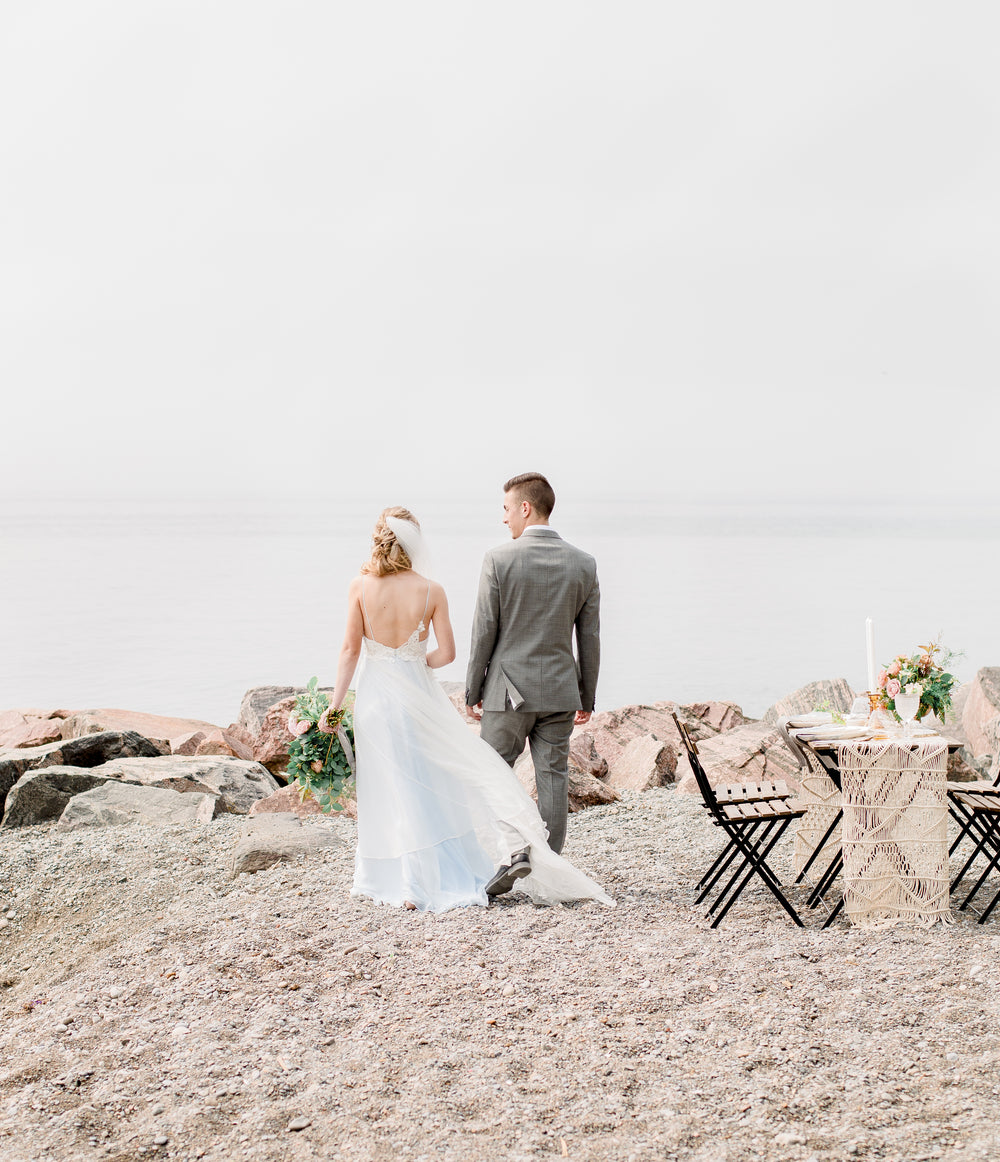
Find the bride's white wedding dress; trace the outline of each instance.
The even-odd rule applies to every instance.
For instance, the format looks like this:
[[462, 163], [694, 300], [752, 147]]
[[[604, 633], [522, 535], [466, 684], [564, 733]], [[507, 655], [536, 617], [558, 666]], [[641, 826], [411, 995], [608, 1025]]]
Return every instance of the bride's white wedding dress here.
[[512, 851], [530, 847], [531, 874], [516, 881], [515, 889], [544, 904], [591, 898], [613, 907], [614, 902], [599, 885], [547, 846], [547, 832], [536, 806], [507, 764], [465, 724], [426, 663], [423, 620], [404, 645], [392, 649], [364, 636], [363, 669], [357, 682], [354, 721], [357, 767], [358, 840], [352, 895], [398, 906], [411, 901], [418, 909], [439, 912], [455, 907], [488, 904], [485, 887], [499, 865], [509, 863]]

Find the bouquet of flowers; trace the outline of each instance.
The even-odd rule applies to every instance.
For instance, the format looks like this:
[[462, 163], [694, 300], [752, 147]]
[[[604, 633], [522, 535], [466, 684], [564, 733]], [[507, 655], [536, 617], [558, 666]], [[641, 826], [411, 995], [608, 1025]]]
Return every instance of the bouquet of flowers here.
[[324, 813], [344, 810], [339, 798], [354, 776], [353, 723], [349, 710], [345, 707], [338, 711], [331, 710], [328, 696], [317, 688], [318, 680], [315, 676], [310, 679], [306, 692], [297, 697], [288, 720], [288, 728], [293, 737], [289, 747], [288, 780], [298, 785], [302, 801], [311, 794], [315, 797]]
[[883, 692], [886, 706], [898, 718], [895, 708], [895, 697], [910, 686], [916, 685], [920, 687], [920, 704], [916, 718], [920, 719], [929, 712], [933, 712], [943, 724], [947, 712], [952, 708], [952, 691], [957, 679], [946, 669], [958, 655], [935, 642], [931, 642], [910, 656], [898, 655], [878, 674], [877, 687]]

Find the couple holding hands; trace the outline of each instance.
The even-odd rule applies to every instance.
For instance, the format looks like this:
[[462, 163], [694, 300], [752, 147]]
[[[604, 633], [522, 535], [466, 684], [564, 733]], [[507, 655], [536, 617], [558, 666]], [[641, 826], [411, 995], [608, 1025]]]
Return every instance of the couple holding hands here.
[[[556, 497], [542, 475], [528, 472], [504, 484], [504, 519], [513, 539], [485, 555], [475, 611], [465, 699], [469, 717], [481, 721], [480, 737], [466, 726], [431, 671], [455, 660], [455, 643], [444, 588], [424, 575], [426, 557], [418, 522], [406, 508], [386, 508], [375, 525], [371, 556], [349, 589], [346, 629], [330, 707], [340, 709], [362, 654], [354, 711], [357, 776], [358, 841], [352, 894], [387, 904], [437, 912], [460, 906], [480, 905], [517, 887], [538, 904], [590, 898], [614, 906], [603, 888], [559, 855], [566, 833], [569, 741], [574, 725], [588, 722], [593, 711], [599, 664], [599, 591], [595, 559], [565, 542], [548, 523]], [[511, 769], [528, 741], [538, 789], [537, 807]], [[427, 649], [432, 628], [436, 645]]]

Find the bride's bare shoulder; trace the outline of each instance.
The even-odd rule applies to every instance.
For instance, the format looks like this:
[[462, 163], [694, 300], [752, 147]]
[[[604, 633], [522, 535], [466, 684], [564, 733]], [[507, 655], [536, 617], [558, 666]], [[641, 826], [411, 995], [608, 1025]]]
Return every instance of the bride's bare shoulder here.
[[447, 604], [447, 594], [442, 584], [432, 580], [429, 581], [430, 591], [430, 599], [433, 604]]

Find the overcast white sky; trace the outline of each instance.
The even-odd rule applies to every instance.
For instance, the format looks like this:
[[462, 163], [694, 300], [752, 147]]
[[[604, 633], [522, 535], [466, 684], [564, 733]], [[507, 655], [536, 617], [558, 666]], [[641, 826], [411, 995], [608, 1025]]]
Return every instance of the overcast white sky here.
[[1000, 136], [999, 10], [994, 3], [852, 0], [461, 2], [38, 0], [3, 6], [0, 22], [0, 370], [5, 400], [1, 495], [253, 496], [313, 489], [365, 495], [373, 478], [415, 494], [492, 491], [507, 474], [537, 467], [574, 492], [806, 496], [901, 495], [916, 490], [997, 501]]

